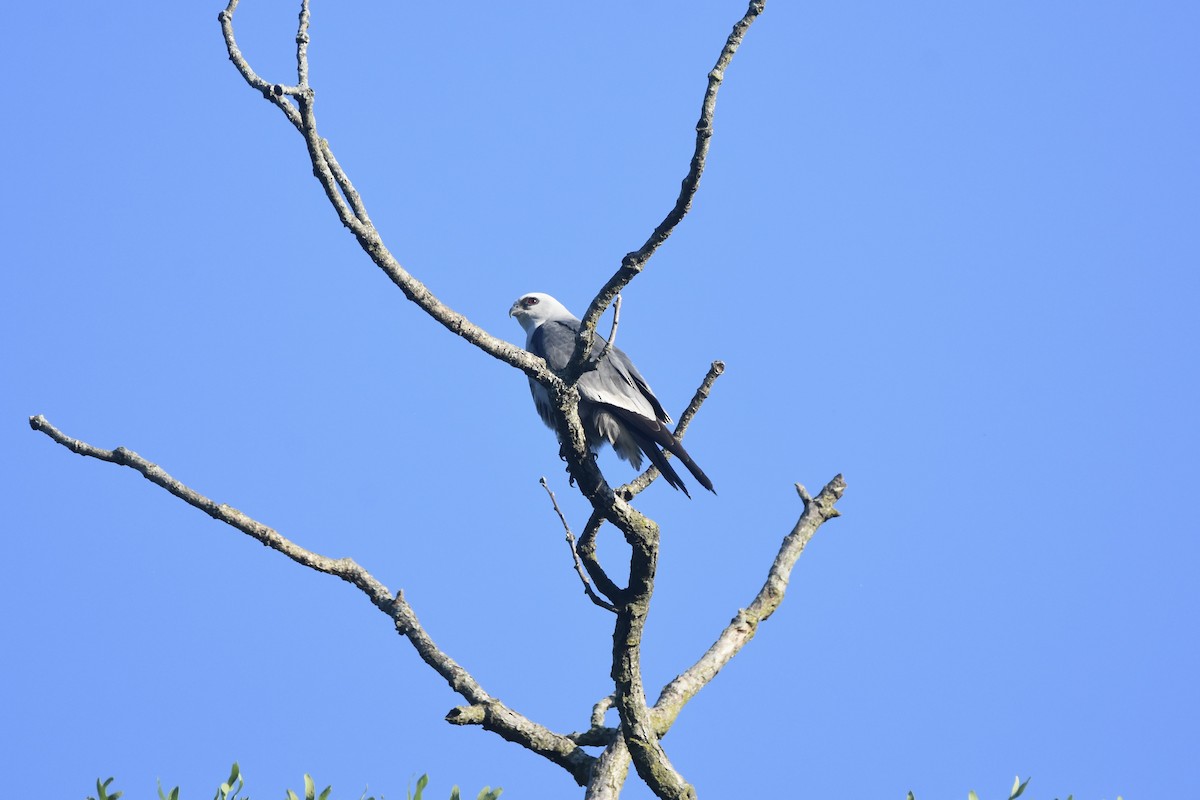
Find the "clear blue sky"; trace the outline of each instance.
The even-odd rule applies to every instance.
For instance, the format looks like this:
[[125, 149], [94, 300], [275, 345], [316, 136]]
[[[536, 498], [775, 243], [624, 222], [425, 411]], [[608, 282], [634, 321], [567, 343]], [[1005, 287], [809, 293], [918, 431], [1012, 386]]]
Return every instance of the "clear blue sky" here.
[[[840, 470], [849, 483], [840, 518], [822, 529], [798, 565], [783, 609], [681, 717], [665, 746], [702, 797], [962, 798], [1003, 796], [1015, 775], [1033, 776], [1032, 798], [1153, 798], [1200, 795], [1197, 470], [1200, 342], [1200, 6], [1186, 3], [772, 3], [728, 71], [708, 170], [693, 213], [625, 295], [620, 339], [671, 411], [679, 412], [714, 357], [729, 365], [687, 441], [721, 494], [688, 499], [658, 484], [642, 497], [664, 529], [659, 582], [647, 636], [646, 682], [655, 689], [691, 662], [758, 588], [778, 544], [801, 510], [792, 482], [816, 489]], [[26, 427], [33, 413], [98, 446], [132, 448], [189, 484], [328, 556], [353, 556], [393, 589], [403, 587], [432, 636], [494, 694], [559, 731], [579, 730], [608, 685], [611, 617], [584, 600], [537, 477], [548, 475], [577, 526], [587, 514], [568, 488], [552, 435], [535, 417], [523, 376], [445, 333], [404, 300], [341, 229], [311, 174], [300, 137], [227, 63], [212, 2], [154, 3], [118, 9], [79, 3], [13, 5], [0, 61], [6, 80], [2, 414], [5, 551], [1, 759], [14, 797], [83, 797], [97, 776], [115, 775], [129, 798], [153, 796], [155, 778], [204, 798], [239, 758], [255, 797], [274, 797], [309, 773], [347, 799], [369, 789], [397, 799], [411, 777], [429, 771], [432, 797], [499, 784], [512, 799], [582, 796], [563, 772], [492, 735], [441, 722], [458, 700], [352, 587], [303, 570], [123, 469], [76, 457]], [[577, 311], [669, 208], [685, 170], [705, 76], [743, 3], [435, 4], [314, 2], [311, 59], [320, 122], [396, 255], [443, 299], [497, 335], [523, 340], [505, 311], [521, 292], [547, 290]], [[263, 75], [292, 80], [294, 4], [245, 0], [238, 22], [242, 49]], [[607, 456], [601, 466], [619, 481], [629, 469]]]

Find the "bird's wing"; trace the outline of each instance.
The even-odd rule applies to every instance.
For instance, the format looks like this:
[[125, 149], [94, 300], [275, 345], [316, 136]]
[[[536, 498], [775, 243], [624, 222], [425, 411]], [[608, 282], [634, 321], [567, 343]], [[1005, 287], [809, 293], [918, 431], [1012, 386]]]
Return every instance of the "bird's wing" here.
[[[563, 341], [564, 337], [559, 330], [561, 323], [547, 322], [539, 326], [528, 335], [526, 348], [529, 352], [544, 359], [552, 369], [563, 369], [573, 350], [574, 334], [570, 333], [565, 346]], [[538, 414], [547, 426], [553, 428], [554, 424], [549, 394], [543, 386], [530, 378], [529, 384]]]
[[[669, 484], [686, 492], [678, 475], [659, 451], [659, 446], [675, 454], [706, 489], [712, 490], [712, 483], [666, 426], [671, 420], [641, 374], [622, 350], [613, 347], [603, 362], [580, 378], [578, 386], [583, 401], [605, 408], [659, 469]], [[566, 366], [574, 350], [579, 321], [572, 319], [546, 321], [529, 334], [526, 350], [545, 359], [552, 369], [559, 370]], [[549, 398], [544, 388], [531, 381], [531, 387], [539, 413], [547, 425], [553, 426]], [[606, 340], [597, 335], [591, 355], [597, 357]], [[604, 438], [617, 447], [615, 436]]]
[[[625, 353], [614, 346], [606, 358], [595, 368], [583, 374], [577, 384], [582, 398], [590, 402], [612, 406], [637, 414], [651, 420], [670, 422], [669, 417], [643, 377]], [[529, 336], [527, 347], [529, 351], [546, 359], [551, 368], [558, 370], [566, 366], [574, 350], [576, 337], [580, 324], [576, 319], [549, 321], [540, 326]], [[590, 355], [597, 358], [605, 343], [604, 338], [597, 335]]]
[[629, 393], [637, 395], [650, 406], [650, 412], [639, 411], [649, 417], [669, 425], [671, 419], [651, 389], [648, 383], [625, 353], [618, 348], [613, 347], [604, 362], [600, 364], [595, 372], [604, 373], [607, 364], [609, 370], [607, 374], [610, 381], [616, 376], [621, 384], [629, 387]]

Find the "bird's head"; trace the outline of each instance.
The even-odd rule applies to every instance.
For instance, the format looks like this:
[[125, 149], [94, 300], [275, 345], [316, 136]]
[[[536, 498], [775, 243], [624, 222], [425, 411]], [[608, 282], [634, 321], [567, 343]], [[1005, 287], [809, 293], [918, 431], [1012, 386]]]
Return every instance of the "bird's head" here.
[[529, 293], [523, 295], [513, 303], [509, 311], [509, 316], [515, 317], [525, 331], [530, 334], [546, 321], [557, 320], [574, 319], [573, 315], [558, 301], [553, 297], [544, 293]]

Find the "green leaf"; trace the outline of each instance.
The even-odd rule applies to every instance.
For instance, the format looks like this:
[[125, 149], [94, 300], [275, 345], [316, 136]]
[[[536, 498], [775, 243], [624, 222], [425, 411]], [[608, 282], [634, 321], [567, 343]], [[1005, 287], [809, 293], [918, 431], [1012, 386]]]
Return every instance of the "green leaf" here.
[[300, 800], [297, 796], [292, 790], [288, 789], [287, 792], [287, 800]]
[[427, 773], [421, 776], [417, 781], [416, 790], [415, 794], [410, 795], [409, 800], [422, 800], [422, 793], [428, 782], [428, 776]]
[[310, 775], [306, 773], [304, 776], [305, 796], [305, 800], [315, 800], [315, 785]]
[[332, 788], [331, 785], [325, 788], [320, 794], [316, 800], [328, 800]]
[[913, 792], [909, 791], [907, 795], [907, 796], [906, 800], [915, 800], [915, 798]]
[[461, 800], [461, 795], [458, 785], [453, 785], [450, 800]]
[[170, 793], [164, 794], [161, 784], [161, 778], [157, 780], [158, 788], [158, 795], [161, 800], [178, 800], [180, 788], [177, 786], [173, 788]]
[[968, 796], [968, 800], [978, 800], [978, 798], [977, 794], [973, 791], [969, 791]]
[[1028, 778], [1023, 782], [1020, 781], [1019, 774], [1014, 780], [1013, 788], [1011, 791], [1009, 800], [1016, 800], [1024, 791], [1030, 779]]
[[111, 795], [107, 794], [107, 788], [115, 778], [111, 777], [102, 782], [98, 777], [96, 783], [98, 797], [97, 800], [117, 800], [123, 793], [119, 791]]

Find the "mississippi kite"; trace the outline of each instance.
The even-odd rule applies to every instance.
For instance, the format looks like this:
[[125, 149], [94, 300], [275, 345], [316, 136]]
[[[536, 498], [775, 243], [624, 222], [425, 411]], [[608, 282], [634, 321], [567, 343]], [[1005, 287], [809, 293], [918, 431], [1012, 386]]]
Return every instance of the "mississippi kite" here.
[[[619, 457], [640, 470], [645, 454], [670, 485], [690, 496], [684, 484], [663, 453], [663, 448], [676, 456], [703, 487], [715, 493], [712, 483], [666, 426], [671, 420], [643, 377], [624, 352], [614, 346], [599, 365], [582, 375], [577, 385], [580, 394], [579, 413], [589, 448], [595, 453], [604, 442], [610, 444]], [[531, 293], [521, 296], [510, 308], [509, 315], [515, 317], [527, 334], [526, 350], [546, 360], [551, 369], [564, 370], [573, 352], [581, 322], [553, 297], [543, 293]], [[554, 427], [551, 402], [547, 390], [531, 378], [529, 383], [539, 415], [548, 426]], [[590, 357], [597, 358], [606, 341], [596, 334]]]

